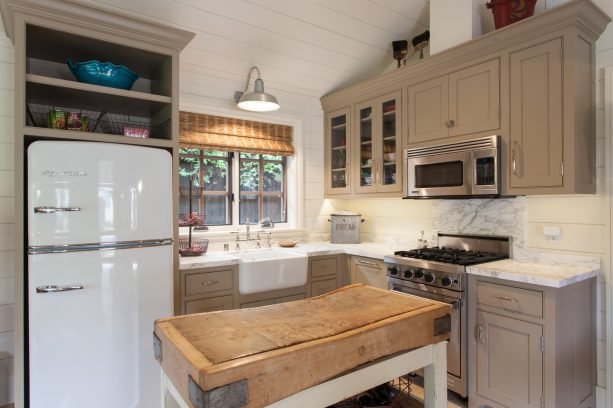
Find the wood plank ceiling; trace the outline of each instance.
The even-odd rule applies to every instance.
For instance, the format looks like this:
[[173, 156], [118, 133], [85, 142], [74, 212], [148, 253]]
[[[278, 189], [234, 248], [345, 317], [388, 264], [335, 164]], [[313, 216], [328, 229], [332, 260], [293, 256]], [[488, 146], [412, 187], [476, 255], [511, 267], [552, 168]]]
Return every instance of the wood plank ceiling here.
[[226, 82], [244, 83], [250, 65], [259, 65], [267, 89], [317, 98], [332, 91], [381, 73], [393, 63], [391, 41], [411, 38], [429, 27], [429, 0], [128, 0], [95, 0], [95, 2], [158, 20], [197, 33], [195, 37], [181, 55], [181, 73], [207, 76]]

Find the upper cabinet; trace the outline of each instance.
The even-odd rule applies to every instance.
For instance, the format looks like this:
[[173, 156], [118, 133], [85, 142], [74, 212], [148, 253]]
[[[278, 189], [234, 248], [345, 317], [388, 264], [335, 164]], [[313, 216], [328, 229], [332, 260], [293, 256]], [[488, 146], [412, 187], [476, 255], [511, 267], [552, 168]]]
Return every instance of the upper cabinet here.
[[350, 133], [351, 117], [349, 108], [344, 108], [326, 114], [325, 123], [324, 160], [325, 166], [325, 186], [327, 195], [346, 194], [350, 193], [351, 189], [349, 161], [350, 151]]
[[511, 195], [540, 194], [583, 194], [596, 192], [595, 82], [594, 44], [585, 33], [578, 31], [568, 31], [516, 47], [509, 52], [509, 91], [510, 95], [507, 164], [506, 168], [508, 180], [506, 192]]
[[558, 38], [551, 41], [510, 53], [510, 130], [511, 168], [510, 186], [514, 188], [523, 187], [559, 187], [563, 185], [562, 83], [562, 40]]
[[[595, 43], [611, 19], [589, 0], [574, 0], [532, 17], [435, 54], [417, 62], [321, 97], [322, 105], [326, 113], [347, 107], [353, 115], [353, 126], [347, 138], [353, 141], [350, 172], [353, 185], [342, 192], [346, 196], [401, 196], [403, 149], [451, 143], [489, 135], [501, 135], [501, 195], [595, 193], [596, 168], [595, 157]], [[396, 169], [388, 173], [390, 146], [385, 146], [385, 97], [399, 89], [405, 90], [401, 97], [395, 97]]]
[[354, 154], [353, 178], [356, 182], [355, 193], [401, 192], [402, 188], [400, 168], [402, 169], [400, 133], [400, 114], [398, 110], [401, 99], [401, 92], [397, 91], [387, 95], [355, 105], [355, 131], [353, 136]]
[[457, 71], [447, 75], [425, 81], [408, 87], [408, 145], [469, 134], [500, 129], [500, 64], [499, 59], [495, 59]]

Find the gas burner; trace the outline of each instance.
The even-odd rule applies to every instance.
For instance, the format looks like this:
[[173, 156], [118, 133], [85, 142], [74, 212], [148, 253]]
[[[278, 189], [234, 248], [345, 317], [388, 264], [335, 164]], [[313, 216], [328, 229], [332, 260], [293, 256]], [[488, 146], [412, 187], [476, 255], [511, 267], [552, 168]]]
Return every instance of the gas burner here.
[[430, 261], [463, 265], [470, 265], [478, 263], [507, 258], [507, 255], [499, 253], [480, 251], [469, 250], [447, 247], [432, 247], [430, 248], [415, 249], [406, 251], [396, 251], [394, 255], [408, 258], [412, 258]]

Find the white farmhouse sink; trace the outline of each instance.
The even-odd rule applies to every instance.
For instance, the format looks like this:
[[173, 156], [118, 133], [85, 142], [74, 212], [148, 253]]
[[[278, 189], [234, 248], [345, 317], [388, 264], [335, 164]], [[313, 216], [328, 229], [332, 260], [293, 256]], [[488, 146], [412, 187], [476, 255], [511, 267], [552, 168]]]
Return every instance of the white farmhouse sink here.
[[304, 254], [296, 252], [277, 249], [271, 249], [249, 252], [243, 252], [236, 255], [240, 257], [239, 266], [239, 291], [242, 295], [301, 286], [305, 285], [307, 281], [308, 265], [308, 257]]

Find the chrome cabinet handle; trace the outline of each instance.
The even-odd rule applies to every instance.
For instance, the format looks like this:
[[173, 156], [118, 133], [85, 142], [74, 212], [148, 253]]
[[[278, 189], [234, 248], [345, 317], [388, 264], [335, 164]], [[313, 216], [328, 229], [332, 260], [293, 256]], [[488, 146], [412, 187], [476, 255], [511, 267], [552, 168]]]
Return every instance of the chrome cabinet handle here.
[[518, 143], [517, 141], [513, 141], [512, 154], [512, 171], [514, 175], [518, 175], [518, 167], [516, 163], [516, 151], [515, 146], [519, 147]]
[[78, 212], [82, 210], [81, 208], [77, 207], [55, 207], [41, 206], [39, 207], [35, 207], [34, 210], [35, 213], [47, 213], [66, 212]]
[[374, 262], [365, 261], [361, 260], [357, 260], [357, 263], [371, 266], [375, 266], [378, 267], [378, 264]]
[[500, 300], [503, 300], [513, 302], [518, 302], [518, 299], [505, 296], [499, 295], [495, 295], [496, 298]]
[[203, 282], [200, 284], [203, 286], [208, 286], [213, 285], [219, 283], [219, 281], [215, 280], [211, 281]]
[[51, 293], [71, 291], [84, 289], [85, 288], [81, 285], [75, 285], [60, 286], [54, 285], [44, 285], [36, 288], [36, 292], [39, 293]]
[[478, 325], [477, 328], [477, 338], [478, 342], [485, 345], [485, 342], [483, 334], [483, 329], [482, 325]]

